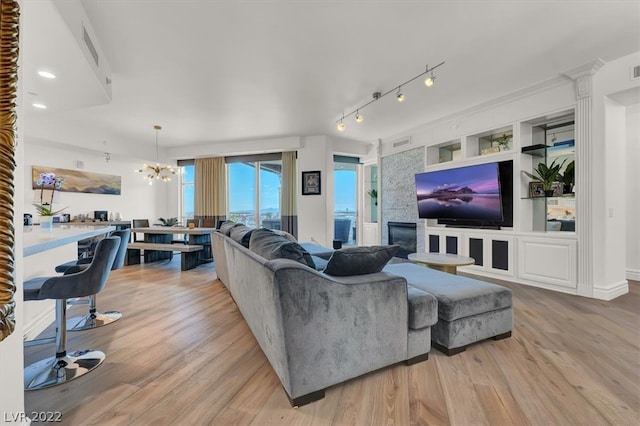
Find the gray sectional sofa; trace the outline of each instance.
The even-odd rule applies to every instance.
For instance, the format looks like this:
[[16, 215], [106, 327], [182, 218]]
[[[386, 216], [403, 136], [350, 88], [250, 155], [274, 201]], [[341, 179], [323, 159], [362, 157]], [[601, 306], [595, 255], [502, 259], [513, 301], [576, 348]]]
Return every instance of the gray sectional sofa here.
[[269, 230], [254, 230], [240, 224], [227, 223], [212, 235], [212, 246], [217, 276], [227, 288], [281, 382], [292, 404], [298, 406], [322, 398], [326, 388], [372, 371], [403, 361], [409, 364], [427, 359], [432, 341], [437, 348], [450, 355], [464, 350], [467, 345], [488, 338], [501, 338], [510, 336], [513, 323], [511, 291], [503, 287], [430, 269], [409, 263], [387, 262], [395, 249], [391, 246], [349, 248], [335, 251], [311, 244], [301, 244]]
[[323, 397], [326, 388], [372, 371], [404, 361], [409, 364], [427, 359], [431, 346], [431, 326], [437, 322], [437, 303], [434, 296], [418, 289], [409, 289], [404, 278], [381, 272], [350, 276], [330, 276], [296, 260], [282, 258], [269, 260], [244, 246], [240, 232], [234, 232], [236, 240], [224, 234], [222, 226], [221, 231], [212, 233], [212, 246], [217, 276], [227, 288], [281, 382], [293, 406], [303, 405]]

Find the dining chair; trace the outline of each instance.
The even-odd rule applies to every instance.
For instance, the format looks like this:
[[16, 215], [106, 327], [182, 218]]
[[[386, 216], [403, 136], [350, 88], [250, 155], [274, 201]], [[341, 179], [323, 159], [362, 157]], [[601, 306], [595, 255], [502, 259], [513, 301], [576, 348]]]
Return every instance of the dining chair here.
[[111, 236], [103, 239], [97, 245], [93, 262], [89, 264], [87, 268], [74, 273], [50, 277], [38, 277], [27, 280], [23, 284], [24, 301], [32, 301], [52, 299], [56, 300], [56, 334], [54, 339], [43, 339], [47, 341], [55, 340], [56, 346], [55, 356], [46, 358], [24, 368], [24, 380], [25, 390], [33, 390], [46, 388], [65, 383], [85, 374], [99, 366], [107, 356], [101, 351], [90, 349], [67, 352], [66, 343], [66, 314], [67, 298], [85, 297], [96, 294], [103, 290], [117, 254], [120, 243], [120, 237]]
[[[149, 227], [149, 220], [147, 219], [133, 219], [132, 222], [132, 228], [140, 228]], [[133, 233], [133, 240], [134, 242], [139, 241], [138, 238], [137, 233]], [[144, 239], [144, 234], [141, 241], [145, 240]]]

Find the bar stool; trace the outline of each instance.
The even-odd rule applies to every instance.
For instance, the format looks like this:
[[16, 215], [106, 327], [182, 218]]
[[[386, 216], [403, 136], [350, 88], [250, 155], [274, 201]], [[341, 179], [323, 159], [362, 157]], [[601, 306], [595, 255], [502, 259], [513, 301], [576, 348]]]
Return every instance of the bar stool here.
[[[96, 305], [96, 296], [95, 294], [88, 297], [89, 312], [83, 316], [73, 317], [67, 321], [67, 329], [70, 331], [78, 331], [91, 329], [107, 325], [120, 319], [123, 315], [120, 311], [108, 311], [103, 313], [98, 311]], [[111, 268], [112, 271], [123, 267], [131, 232], [129, 228], [124, 230], [113, 231], [109, 236], [116, 236], [120, 237], [120, 242], [115, 260]], [[93, 258], [83, 258], [70, 262], [56, 266], [55, 271], [61, 273], [73, 273], [86, 268], [88, 264], [92, 263]]]
[[97, 244], [94, 260], [87, 268], [79, 272], [60, 276], [48, 277], [37, 277], [23, 283], [24, 301], [52, 299], [56, 299], [56, 353], [54, 357], [47, 358], [25, 367], [24, 374], [25, 390], [33, 390], [46, 388], [68, 382], [91, 371], [104, 361], [105, 356], [104, 352], [93, 350], [81, 350], [68, 353], [66, 349], [66, 298], [85, 297], [102, 291], [109, 276], [120, 242], [120, 237], [106, 237]]

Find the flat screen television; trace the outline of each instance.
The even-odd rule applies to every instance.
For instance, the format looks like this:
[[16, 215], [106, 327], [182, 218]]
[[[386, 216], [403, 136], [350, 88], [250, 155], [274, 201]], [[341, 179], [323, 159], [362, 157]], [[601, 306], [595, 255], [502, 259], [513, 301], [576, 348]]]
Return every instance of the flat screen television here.
[[430, 172], [415, 174], [416, 194], [419, 217], [425, 219], [438, 219], [438, 223], [453, 226], [480, 227], [489, 227], [512, 226], [512, 160], [499, 163], [487, 163]]

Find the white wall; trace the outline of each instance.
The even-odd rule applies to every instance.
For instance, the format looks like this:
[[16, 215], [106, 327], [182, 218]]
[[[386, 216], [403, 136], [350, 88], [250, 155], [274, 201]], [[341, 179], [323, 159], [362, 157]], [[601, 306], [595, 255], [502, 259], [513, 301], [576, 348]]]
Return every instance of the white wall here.
[[624, 197], [626, 201], [626, 271], [627, 279], [640, 281], [640, 166], [640, 103], [626, 107], [626, 175], [625, 180], [628, 186], [628, 190]]
[[[69, 169], [120, 176], [122, 183], [121, 195], [109, 195], [85, 193], [59, 192], [59, 202], [54, 202], [54, 209], [67, 207], [64, 212], [75, 216], [79, 214], [88, 214], [93, 217], [93, 210], [107, 210], [112, 214], [119, 213], [124, 220], [148, 218], [152, 224], [160, 217], [178, 217], [179, 195], [179, 180], [177, 175], [171, 182], [156, 182], [150, 187], [141, 174], [133, 171], [141, 167], [142, 163], [113, 155], [110, 161], [106, 163], [104, 154], [97, 152], [80, 152], [58, 145], [50, 145], [43, 141], [26, 138], [25, 151], [23, 178], [26, 184], [22, 193], [25, 212], [36, 213], [33, 203], [39, 201], [39, 193], [31, 188], [31, 169], [32, 165]], [[77, 169], [77, 161], [84, 162], [84, 169]], [[37, 215], [33, 219], [37, 221]]]
[[298, 241], [314, 241], [326, 247], [331, 247], [333, 238], [333, 207], [334, 203], [333, 192], [333, 154], [331, 141], [325, 136], [309, 136], [303, 138], [302, 149], [298, 150], [297, 174], [300, 178], [302, 171], [314, 171], [319, 170], [321, 174], [321, 195], [301, 195], [301, 188], [298, 187], [297, 205], [298, 209]]

